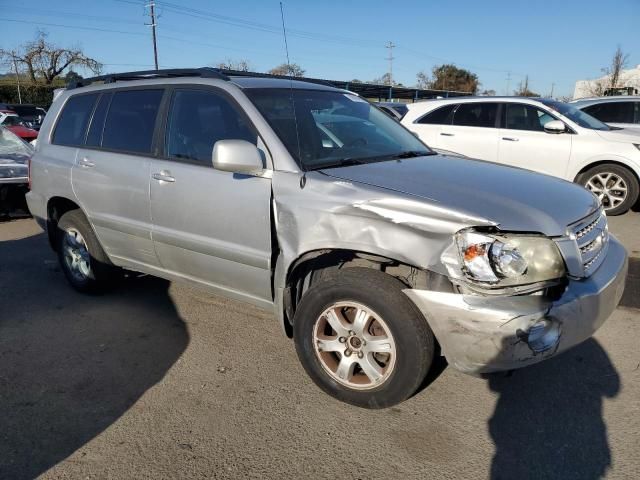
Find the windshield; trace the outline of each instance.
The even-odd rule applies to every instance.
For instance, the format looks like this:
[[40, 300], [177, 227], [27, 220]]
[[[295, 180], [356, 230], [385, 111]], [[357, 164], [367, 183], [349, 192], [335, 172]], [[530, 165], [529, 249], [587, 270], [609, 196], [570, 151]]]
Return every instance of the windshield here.
[[8, 129], [0, 126], [0, 164], [5, 163], [4, 160], [9, 159], [15, 159], [19, 157], [29, 157], [33, 152], [33, 148]]
[[569, 119], [581, 127], [589, 129], [600, 130], [610, 130], [610, 127], [604, 123], [581, 110], [578, 109], [571, 105], [561, 102], [545, 99], [539, 100], [548, 107]]
[[306, 170], [326, 167], [365, 163], [389, 159], [434, 154], [429, 148], [403, 127], [366, 101], [355, 95], [333, 91], [290, 89], [249, 89], [246, 93], [266, 119], [301, 167]]
[[19, 117], [14, 115], [11, 115], [6, 117], [2, 123], [3, 125], [8, 126], [25, 126], [25, 124], [24, 120]]

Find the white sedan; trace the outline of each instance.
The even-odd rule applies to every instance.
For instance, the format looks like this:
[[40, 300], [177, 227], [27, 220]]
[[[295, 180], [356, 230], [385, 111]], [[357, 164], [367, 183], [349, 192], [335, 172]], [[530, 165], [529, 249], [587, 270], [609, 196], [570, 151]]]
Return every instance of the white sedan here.
[[580, 183], [597, 195], [609, 215], [616, 215], [628, 211], [638, 200], [640, 171], [640, 134], [634, 130], [613, 128], [568, 104], [548, 99], [512, 97], [459, 97], [446, 99], [431, 100], [408, 105], [409, 111], [400, 122], [431, 147], [453, 151], [469, 157], [525, 168]]

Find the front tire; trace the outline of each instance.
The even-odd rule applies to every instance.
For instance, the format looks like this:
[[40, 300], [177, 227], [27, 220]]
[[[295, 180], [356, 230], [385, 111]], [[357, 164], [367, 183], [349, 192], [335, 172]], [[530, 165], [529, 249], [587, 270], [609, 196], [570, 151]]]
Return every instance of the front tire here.
[[579, 175], [576, 181], [595, 194], [599, 199], [607, 214], [613, 216], [620, 215], [627, 212], [636, 202], [638, 198], [640, 189], [638, 181], [633, 173], [625, 167], [614, 164], [603, 164], [592, 168]]
[[110, 287], [117, 274], [117, 269], [108, 258], [101, 246], [89, 222], [80, 210], [72, 210], [62, 215], [58, 223], [56, 237], [58, 258], [62, 269], [69, 283], [77, 290], [84, 293], [99, 293]]
[[365, 408], [386, 408], [401, 402], [413, 395], [424, 380], [433, 360], [435, 349], [434, 336], [422, 314], [402, 291], [406, 287], [398, 280], [382, 272], [365, 268], [345, 268], [309, 288], [304, 294], [296, 311], [294, 321], [294, 339], [299, 359], [312, 380], [323, 390], [341, 401]]

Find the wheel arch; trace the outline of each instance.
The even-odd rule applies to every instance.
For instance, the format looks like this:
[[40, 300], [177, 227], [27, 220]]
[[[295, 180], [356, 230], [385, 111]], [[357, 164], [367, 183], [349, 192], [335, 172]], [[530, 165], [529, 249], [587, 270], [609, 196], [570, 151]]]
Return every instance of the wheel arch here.
[[607, 164], [611, 164], [619, 166], [628, 170], [632, 173], [639, 185], [640, 185], [640, 169], [632, 165], [631, 162], [628, 162], [619, 158], [613, 158], [611, 159], [607, 159], [595, 160], [588, 163], [581, 167], [573, 176], [573, 181], [577, 182], [580, 175], [581, 175], [590, 169], [598, 166]]
[[334, 274], [341, 269], [354, 267], [369, 268], [380, 271], [396, 278], [409, 288], [435, 289], [447, 291], [452, 291], [452, 285], [446, 276], [378, 254], [350, 249], [333, 248], [308, 251], [301, 254], [289, 264], [285, 275], [281, 303], [283, 328], [287, 336], [291, 337], [292, 333], [293, 320], [296, 308], [306, 290], [315, 283], [327, 278]]
[[59, 196], [53, 196], [48, 200], [46, 209], [47, 215], [46, 223], [49, 242], [54, 252], [57, 248], [57, 244], [56, 240], [57, 236], [57, 227], [59, 219], [66, 213], [69, 211], [82, 208], [77, 203], [65, 197]]

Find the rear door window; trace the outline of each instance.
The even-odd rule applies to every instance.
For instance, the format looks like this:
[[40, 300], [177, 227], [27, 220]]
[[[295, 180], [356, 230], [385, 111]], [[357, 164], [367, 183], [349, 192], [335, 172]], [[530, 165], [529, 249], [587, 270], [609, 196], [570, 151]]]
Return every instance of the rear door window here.
[[583, 111], [605, 123], [634, 123], [634, 102], [629, 101], [610, 102], [593, 105], [584, 108]]
[[102, 136], [102, 148], [134, 153], [150, 154], [152, 146], [157, 115], [164, 91], [163, 89], [137, 89], [133, 90], [116, 91], [113, 95], [106, 119]]
[[475, 102], [473, 103], [461, 103], [453, 115], [453, 125], [462, 126], [492, 128], [496, 128], [496, 123], [498, 108], [498, 103], [487, 103]]
[[453, 112], [457, 104], [450, 104], [439, 108], [425, 115], [418, 120], [417, 123], [422, 124], [449, 125], [450, 125], [453, 117]]
[[92, 117], [85, 144], [86, 146], [97, 147], [101, 145], [103, 129], [107, 112], [112, 95], [111, 93], [106, 93], [101, 95]]
[[97, 94], [80, 95], [76, 95], [69, 98], [63, 108], [55, 128], [51, 143], [58, 145], [79, 146], [83, 144], [88, 123], [99, 95]]

